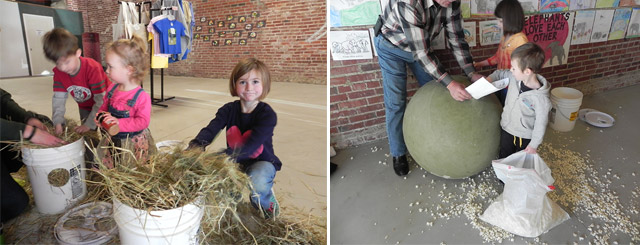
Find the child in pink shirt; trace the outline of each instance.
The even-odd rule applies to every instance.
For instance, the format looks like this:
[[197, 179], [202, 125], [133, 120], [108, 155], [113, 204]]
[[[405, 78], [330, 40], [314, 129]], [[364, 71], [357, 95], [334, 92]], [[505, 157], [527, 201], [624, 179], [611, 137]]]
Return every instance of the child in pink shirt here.
[[136, 36], [132, 40], [124, 39], [113, 42], [107, 46], [105, 58], [107, 65], [107, 73], [113, 83], [107, 90], [103, 103], [99, 110], [98, 114], [106, 113], [100, 120], [108, 124], [115, 124], [119, 126], [119, 132], [103, 141], [99, 145], [107, 145], [112, 143], [116, 148], [122, 148], [130, 150], [135, 158], [131, 158], [129, 153], [112, 149], [108, 149], [100, 152], [103, 164], [108, 168], [114, 168], [114, 154], [120, 157], [118, 163], [128, 163], [135, 161], [142, 163], [147, 162], [150, 153], [156, 152], [155, 144], [148, 128], [150, 123], [151, 103], [150, 95], [145, 92], [140, 85], [149, 66], [149, 61], [146, 54], [146, 43], [140, 38]]

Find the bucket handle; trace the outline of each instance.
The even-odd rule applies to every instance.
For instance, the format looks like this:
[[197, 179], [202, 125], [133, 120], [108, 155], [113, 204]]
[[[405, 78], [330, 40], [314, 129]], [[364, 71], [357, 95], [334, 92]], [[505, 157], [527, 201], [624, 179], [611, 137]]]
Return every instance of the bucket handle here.
[[570, 117], [569, 117], [562, 113], [562, 111], [560, 110], [557, 104], [558, 103], [556, 103], [552, 101], [552, 104], [556, 106], [554, 107], [559, 109], [555, 110], [558, 112], [559, 112], [560, 116], [561, 115], [568, 120], [571, 121]]

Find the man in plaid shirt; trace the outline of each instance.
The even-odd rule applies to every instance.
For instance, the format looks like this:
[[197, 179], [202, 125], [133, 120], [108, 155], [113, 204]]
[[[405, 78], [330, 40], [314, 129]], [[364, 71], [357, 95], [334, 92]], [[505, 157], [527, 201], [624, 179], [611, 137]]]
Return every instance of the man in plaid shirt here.
[[402, 176], [407, 174], [409, 169], [406, 157], [407, 149], [403, 139], [402, 124], [406, 103], [407, 64], [421, 86], [432, 80], [436, 80], [446, 86], [453, 98], [458, 101], [463, 101], [471, 98], [470, 94], [466, 91], [464, 85], [454, 80], [448, 72], [444, 69], [431, 49], [431, 41], [444, 29], [450, 47], [459, 65], [472, 82], [483, 76], [476, 74], [468, 44], [464, 38], [460, 5], [460, 0], [390, 0], [383, 14], [376, 25], [376, 36], [374, 40], [380, 66], [382, 71], [387, 130], [394, 168], [397, 175]]

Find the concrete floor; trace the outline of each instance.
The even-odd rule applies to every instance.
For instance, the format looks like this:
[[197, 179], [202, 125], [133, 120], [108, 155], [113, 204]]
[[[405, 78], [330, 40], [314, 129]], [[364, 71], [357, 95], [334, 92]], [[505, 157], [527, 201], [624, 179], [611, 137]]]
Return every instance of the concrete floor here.
[[[338, 170], [330, 176], [330, 244], [477, 244], [486, 242], [513, 244], [588, 244], [636, 244], [640, 242], [640, 215], [638, 211], [640, 204], [640, 188], [637, 181], [640, 168], [640, 133], [639, 129], [640, 86], [633, 86], [584, 97], [581, 107], [600, 110], [613, 116], [617, 122], [610, 128], [597, 128], [578, 120], [573, 131], [563, 133], [548, 128], [544, 142], [551, 145], [546, 151], [541, 148], [540, 153], [553, 170], [555, 161], [549, 153], [553, 150], [565, 150], [579, 154], [589, 167], [585, 169], [586, 184], [583, 188], [591, 188], [595, 194], [590, 199], [604, 200], [609, 205], [585, 207], [585, 203], [572, 203], [575, 205], [561, 205], [570, 215], [570, 219], [536, 238], [526, 238], [507, 234], [477, 218], [503, 189], [496, 179], [491, 166], [480, 174], [467, 179], [453, 180], [442, 179], [423, 170], [415, 163], [411, 163], [411, 171], [405, 178], [396, 176], [393, 170], [386, 140], [376, 142], [340, 151], [330, 160], [339, 165]], [[570, 178], [565, 172], [563, 176], [554, 175], [557, 185], [559, 179]]]
[[[270, 93], [265, 101], [271, 105], [278, 115], [278, 120], [273, 139], [274, 151], [283, 163], [282, 170], [278, 172], [275, 179], [274, 189], [283, 210], [293, 206], [318, 217], [327, 217], [327, 104], [326, 85], [318, 85], [272, 82]], [[156, 142], [167, 140], [181, 140], [187, 142], [195, 137], [201, 128], [205, 127], [214, 116], [218, 108], [228, 102], [239, 99], [228, 94], [228, 80], [199, 78], [165, 76], [164, 97], [174, 96], [177, 98], [162, 103], [169, 107], [153, 106], [151, 119], [150, 130]], [[27, 77], [29, 78], [0, 79], [0, 87], [12, 93], [13, 99], [25, 108], [51, 117], [52, 77]], [[77, 105], [72, 99], [68, 99], [66, 116], [79, 121]], [[208, 149], [216, 150], [226, 147], [225, 135], [221, 135]], [[154, 98], [160, 98], [160, 76], [155, 76]], [[147, 77], [144, 88], [150, 94], [150, 85]]]

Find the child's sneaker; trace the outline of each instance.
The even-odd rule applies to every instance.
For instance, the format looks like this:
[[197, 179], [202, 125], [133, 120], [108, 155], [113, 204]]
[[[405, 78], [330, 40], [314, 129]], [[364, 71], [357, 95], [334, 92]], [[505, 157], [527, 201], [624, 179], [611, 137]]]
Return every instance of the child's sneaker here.
[[264, 214], [266, 219], [269, 219], [277, 217], [279, 214], [279, 204], [276, 198], [272, 188], [271, 190], [272, 194], [272, 195], [270, 199], [270, 206], [266, 209], [263, 210]]

